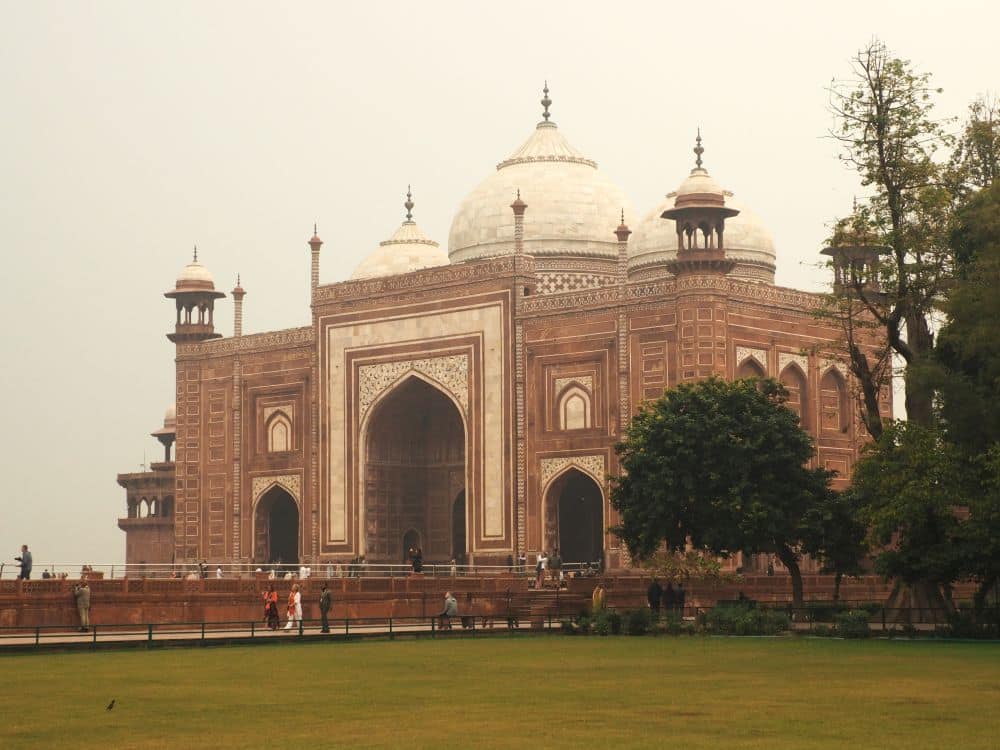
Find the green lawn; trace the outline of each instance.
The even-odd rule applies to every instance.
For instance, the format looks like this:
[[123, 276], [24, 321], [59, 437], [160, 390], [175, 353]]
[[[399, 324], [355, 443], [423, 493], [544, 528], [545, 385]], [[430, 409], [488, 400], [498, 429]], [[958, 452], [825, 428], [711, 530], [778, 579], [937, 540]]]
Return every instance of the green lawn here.
[[[810, 639], [573, 637], [569, 636], [345, 643], [275, 644], [261, 646], [0, 656], [3, 714], [0, 743], [5, 748], [328, 748], [518, 748], [538, 750], [561, 747], [752, 748], [1000, 748], [1000, 644], [925, 642], [856, 642]], [[110, 713], [104, 707], [114, 697], [117, 705]]]

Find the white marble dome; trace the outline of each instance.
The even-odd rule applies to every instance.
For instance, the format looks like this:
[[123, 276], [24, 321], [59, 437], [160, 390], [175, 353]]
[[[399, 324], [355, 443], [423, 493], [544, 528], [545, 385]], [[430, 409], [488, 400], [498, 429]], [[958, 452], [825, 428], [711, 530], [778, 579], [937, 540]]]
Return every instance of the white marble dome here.
[[518, 192], [527, 205], [524, 220], [524, 251], [538, 258], [594, 257], [611, 259], [617, 257], [617, 243], [614, 233], [624, 209], [626, 222], [632, 221], [633, 211], [624, 191], [600, 172], [596, 164], [571, 146], [552, 122], [544, 119], [521, 147], [505, 160], [462, 201], [452, 222], [449, 236], [448, 255], [452, 262], [509, 254], [514, 250], [514, 218], [510, 206]]
[[[725, 219], [724, 244], [727, 257], [737, 260], [737, 265], [729, 275], [736, 278], [774, 283], [776, 254], [772, 235], [759, 217], [741, 202], [726, 192], [725, 206], [740, 210], [738, 215]], [[671, 194], [647, 214], [634, 232], [629, 243], [629, 270], [634, 271], [675, 258], [677, 250], [676, 222], [661, 217], [664, 211], [674, 207], [675, 195]]]
[[357, 279], [396, 275], [426, 268], [449, 264], [448, 256], [436, 241], [429, 239], [411, 219], [407, 219], [390, 239], [384, 241], [358, 265], [351, 277]]
[[214, 290], [214, 279], [212, 275], [206, 267], [198, 262], [196, 249], [193, 260], [182, 269], [177, 278], [175, 286], [177, 290]]

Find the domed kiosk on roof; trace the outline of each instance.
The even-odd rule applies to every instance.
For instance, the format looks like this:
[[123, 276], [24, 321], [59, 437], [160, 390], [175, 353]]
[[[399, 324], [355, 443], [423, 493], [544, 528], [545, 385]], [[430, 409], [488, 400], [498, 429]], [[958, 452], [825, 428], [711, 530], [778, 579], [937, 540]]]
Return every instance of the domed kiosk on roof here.
[[432, 267], [449, 264], [448, 257], [436, 241], [429, 239], [412, 219], [412, 210], [415, 205], [408, 185], [407, 199], [404, 205], [407, 211], [405, 220], [396, 232], [387, 240], [381, 242], [379, 246], [357, 266], [351, 278], [360, 279], [395, 275]]
[[676, 222], [663, 217], [665, 213], [692, 201], [709, 201], [737, 212], [725, 219], [723, 248], [727, 259], [735, 262], [728, 275], [739, 280], [774, 283], [776, 254], [772, 235], [759, 217], [740, 201], [733, 198], [733, 193], [723, 189], [719, 184], [701, 165], [700, 134], [696, 151], [698, 158], [696, 167], [675, 192], [670, 193], [645, 216], [634, 232], [629, 245], [629, 276], [633, 281], [661, 277], [668, 274], [667, 266], [677, 258], [678, 244]]
[[617, 243], [613, 233], [623, 210], [627, 221], [634, 220], [632, 206], [624, 191], [598, 170], [597, 165], [570, 144], [550, 118], [548, 90], [546, 86], [543, 100], [543, 118], [523, 145], [506, 159], [462, 201], [451, 223], [448, 254], [452, 263], [514, 253], [514, 219], [509, 205], [518, 191], [529, 207], [524, 217], [524, 253], [534, 257], [540, 292], [563, 291], [613, 283]]

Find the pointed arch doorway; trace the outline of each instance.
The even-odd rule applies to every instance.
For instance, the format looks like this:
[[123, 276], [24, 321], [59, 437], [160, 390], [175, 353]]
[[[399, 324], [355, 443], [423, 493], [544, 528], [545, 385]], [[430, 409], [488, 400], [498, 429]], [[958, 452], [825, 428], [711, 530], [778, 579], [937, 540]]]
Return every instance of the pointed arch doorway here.
[[255, 534], [255, 551], [254, 556], [256, 561], [273, 564], [296, 565], [299, 561], [299, 513], [297, 503], [288, 491], [276, 484], [265, 492], [257, 503], [254, 516]]
[[[466, 464], [466, 429], [461, 413], [453, 400], [433, 384], [416, 375], [411, 375], [401, 382], [373, 408], [365, 429], [363, 534], [365, 555], [371, 562], [394, 562], [406, 556], [406, 540], [420, 539], [424, 562], [446, 562], [458, 554], [466, 555], [464, 511]], [[459, 494], [462, 499], [462, 538], [456, 536], [455, 517]]]
[[557, 547], [564, 563], [588, 563], [602, 561], [604, 552], [603, 543], [604, 534], [603, 493], [597, 482], [587, 474], [573, 467], [553, 481], [546, 494], [546, 511], [548, 531], [546, 535], [547, 552]]

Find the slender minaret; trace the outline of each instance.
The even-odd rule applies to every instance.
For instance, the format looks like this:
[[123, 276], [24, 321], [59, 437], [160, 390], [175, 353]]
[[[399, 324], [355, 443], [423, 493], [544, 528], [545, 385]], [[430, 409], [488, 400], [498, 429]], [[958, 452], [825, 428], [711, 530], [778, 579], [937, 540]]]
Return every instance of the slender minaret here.
[[620, 294], [624, 295], [625, 286], [628, 281], [628, 257], [627, 244], [631, 231], [625, 223], [624, 210], [622, 208], [621, 217], [621, 223], [614, 232], [618, 240], [617, 277], [617, 282], [620, 288]]
[[320, 250], [323, 243], [318, 235], [316, 223], [314, 225], [314, 233], [308, 243], [311, 249], [311, 289], [315, 290], [319, 283], [319, 270]]
[[243, 326], [243, 299], [246, 293], [240, 284], [240, 277], [238, 273], [236, 286], [231, 293], [234, 300], [234, 337], [241, 337]]
[[628, 275], [628, 241], [631, 231], [625, 222], [624, 209], [622, 209], [621, 222], [615, 231], [618, 242], [617, 272], [618, 300], [618, 340], [617, 345], [619, 400], [618, 404], [620, 429], [623, 433], [627, 428], [631, 413], [629, 386], [629, 347], [627, 327], [628, 323], [626, 310]]

